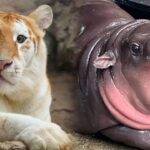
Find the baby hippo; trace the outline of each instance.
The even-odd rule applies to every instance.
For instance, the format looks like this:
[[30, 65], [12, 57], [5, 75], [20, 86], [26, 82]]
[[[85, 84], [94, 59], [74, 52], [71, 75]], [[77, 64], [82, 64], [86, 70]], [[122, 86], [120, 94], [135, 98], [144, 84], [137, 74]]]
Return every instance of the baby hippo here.
[[98, 132], [116, 141], [120, 142], [143, 149], [148, 150], [150, 149], [150, 96], [150, 20], [136, 20], [120, 8], [111, 0], [81, 0], [76, 2], [80, 15], [81, 27], [81, 31], [77, 41], [77, 46], [80, 51], [79, 56], [79, 77], [80, 89], [82, 97], [80, 101], [81, 106], [80, 110], [81, 112], [82, 132], [87, 133], [96, 133]]

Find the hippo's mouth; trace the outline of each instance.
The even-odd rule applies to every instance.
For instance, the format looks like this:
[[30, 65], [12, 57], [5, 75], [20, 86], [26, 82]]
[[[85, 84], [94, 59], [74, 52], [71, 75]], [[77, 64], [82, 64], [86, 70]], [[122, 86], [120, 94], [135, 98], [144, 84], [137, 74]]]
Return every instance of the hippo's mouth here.
[[123, 124], [132, 128], [139, 129], [150, 129], [150, 112], [146, 111], [147, 109], [141, 102], [140, 97], [139, 97], [133, 92], [131, 88], [122, 76], [121, 77], [119, 73], [119, 78], [121, 79], [118, 79], [118, 75], [116, 76], [111, 74], [111, 70], [107, 69], [109, 70], [104, 71], [103, 78], [104, 79], [101, 79], [99, 83], [99, 87], [100, 93], [106, 106], [116, 119]]

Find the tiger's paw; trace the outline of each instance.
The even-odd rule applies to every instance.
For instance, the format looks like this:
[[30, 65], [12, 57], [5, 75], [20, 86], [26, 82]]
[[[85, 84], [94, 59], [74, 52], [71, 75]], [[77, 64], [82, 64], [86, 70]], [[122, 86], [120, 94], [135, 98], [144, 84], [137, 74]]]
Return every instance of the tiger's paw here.
[[44, 125], [38, 126], [34, 126], [27, 128], [20, 133], [16, 138], [16, 139], [25, 143], [30, 150], [71, 150], [71, 141], [69, 137], [58, 125], [52, 123], [48, 125], [50, 126]]
[[17, 141], [8, 141], [4, 142], [0, 142], [0, 150], [27, 150], [27, 148], [24, 144], [24, 143]]

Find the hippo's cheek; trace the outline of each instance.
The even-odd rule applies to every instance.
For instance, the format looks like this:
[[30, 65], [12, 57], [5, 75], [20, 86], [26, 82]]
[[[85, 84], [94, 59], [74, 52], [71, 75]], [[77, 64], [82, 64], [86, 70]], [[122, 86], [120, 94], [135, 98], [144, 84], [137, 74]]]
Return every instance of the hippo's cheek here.
[[140, 77], [140, 74], [132, 74], [128, 75], [127, 73], [126, 77], [122, 72], [117, 70], [117, 74], [115, 68], [113, 76], [109, 70], [105, 71], [103, 80], [100, 81], [99, 86], [99, 90], [105, 104], [108, 109], [117, 120], [126, 125], [133, 128], [140, 129], [149, 129], [150, 127], [150, 94], [149, 90], [150, 84], [150, 79], [149, 81], [150, 76], [148, 74], [144, 74], [144, 75]]
[[136, 106], [141, 109], [144, 113], [150, 113], [150, 69], [144, 69], [147, 71], [142, 70], [134, 71], [134, 69], [132, 70], [130, 70], [130, 72], [126, 74], [124, 74], [125, 77], [133, 91], [137, 98], [132, 100], [134, 106], [136, 107]]

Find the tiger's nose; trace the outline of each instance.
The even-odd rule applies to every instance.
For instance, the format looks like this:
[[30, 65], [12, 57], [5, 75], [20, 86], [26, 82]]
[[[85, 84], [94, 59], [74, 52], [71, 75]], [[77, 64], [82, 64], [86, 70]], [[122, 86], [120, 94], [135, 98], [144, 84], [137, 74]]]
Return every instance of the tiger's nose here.
[[10, 66], [13, 62], [10, 60], [0, 60], [0, 71], [4, 70], [5, 69]]

